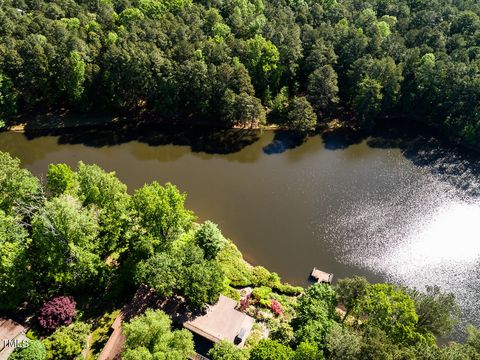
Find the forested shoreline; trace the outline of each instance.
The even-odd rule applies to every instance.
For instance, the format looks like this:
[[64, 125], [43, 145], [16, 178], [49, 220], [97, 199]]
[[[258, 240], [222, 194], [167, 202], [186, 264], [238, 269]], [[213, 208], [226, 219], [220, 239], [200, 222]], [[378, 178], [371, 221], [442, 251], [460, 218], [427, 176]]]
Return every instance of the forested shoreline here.
[[[217, 225], [209, 221], [199, 224], [194, 213], [184, 207], [186, 195], [169, 183], [162, 185], [155, 182], [129, 192], [113, 172], [109, 173], [97, 166], [79, 162], [75, 169], [63, 164], [50, 164], [43, 182], [21, 167], [19, 160], [0, 151], [0, 315], [12, 317], [29, 325], [28, 346], [14, 351], [11, 360], [78, 359], [82, 352], [87, 359], [95, 359], [107, 341], [110, 327], [122, 306], [130, 302], [137, 288], [146, 286], [163, 299], [181, 299], [190, 311], [200, 313], [223, 294], [238, 301], [238, 309], [254, 317], [256, 323], [242, 350], [227, 341], [218, 342], [207, 354], [213, 360], [251, 360], [394, 359], [456, 360], [480, 359], [480, 330], [468, 325], [465, 343], [452, 342], [438, 346], [437, 340], [448, 335], [458, 322], [459, 309], [452, 294], [443, 293], [435, 284], [425, 289], [410, 289], [390, 284], [372, 284], [362, 277], [339, 279], [335, 285], [315, 284], [305, 289], [283, 283], [278, 275], [262, 267], [248, 264], [233, 243], [224, 237]], [[183, 360], [194, 353], [193, 335], [186, 330], [175, 330], [170, 317], [161, 310], [151, 309], [123, 324], [127, 340], [122, 358], [136, 360], [161, 358]], [[241, 295], [246, 288], [252, 289], [248, 296]]]
[[0, 8], [0, 120], [3, 125], [16, 123], [17, 115], [68, 109], [74, 112], [128, 114], [133, 122], [143, 119], [174, 123], [179, 119], [190, 124], [207, 120], [218, 127], [245, 126], [273, 123], [289, 129], [309, 131], [329, 118], [345, 115], [361, 128], [368, 129], [375, 125], [376, 119], [398, 115], [425, 119], [465, 144], [476, 146], [479, 138], [479, 71], [480, 5], [474, 1], [437, 0], [428, 2], [405, 0], [320, 0], [254, 0], [169, 0], [81, 1], [5, 0]]

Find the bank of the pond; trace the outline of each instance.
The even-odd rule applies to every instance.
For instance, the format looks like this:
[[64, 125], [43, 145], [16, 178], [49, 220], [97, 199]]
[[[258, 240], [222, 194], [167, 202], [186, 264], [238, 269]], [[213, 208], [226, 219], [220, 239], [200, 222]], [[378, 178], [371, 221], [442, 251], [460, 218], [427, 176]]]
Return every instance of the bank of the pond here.
[[[464, 312], [464, 320], [480, 319], [478, 296], [473, 289], [480, 287], [480, 276], [477, 262], [480, 258], [480, 248], [476, 239], [476, 219], [480, 216], [478, 162], [467, 159], [445, 148], [433, 138], [419, 139], [412, 143], [391, 138], [347, 139], [342, 136], [314, 136], [299, 140], [290, 134], [267, 131], [240, 140], [242, 145], [232, 150], [231, 142], [239, 142], [239, 134], [223, 133], [217, 136], [195, 133], [170, 137], [158, 131], [142, 134], [125, 134], [124, 138], [109, 131], [92, 132], [29, 138], [20, 133], [6, 132], [0, 134], [0, 149], [20, 158], [24, 166], [36, 175], [44, 177], [48, 164], [63, 162], [75, 167], [78, 161], [97, 164], [110, 171], [115, 171], [120, 179], [128, 185], [130, 192], [152, 181], [163, 183], [170, 181], [188, 193], [187, 206], [199, 215], [199, 221], [210, 219], [217, 223], [227, 237], [234, 240], [247, 261], [278, 273], [283, 280], [294, 285], [306, 285], [308, 274], [314, 266], [334, 274], [334, 279], [355, 275], [365, 275], [372, 282], [389, 281], [421, 289], [436, 284], [456, 294]], [[214, 148], [211, 141], [219, 141]]]

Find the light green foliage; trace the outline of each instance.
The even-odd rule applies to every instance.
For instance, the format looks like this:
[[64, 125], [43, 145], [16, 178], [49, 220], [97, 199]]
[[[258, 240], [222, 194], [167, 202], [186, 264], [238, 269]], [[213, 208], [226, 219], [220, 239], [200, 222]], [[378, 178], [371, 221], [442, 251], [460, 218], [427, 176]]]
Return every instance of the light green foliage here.
[[480, 354], [480, 329], [477, 328], [471, 325], [467, 326], [467, 344], [473, 348]]
[[425, 293], [417, 291], [412, 291], [411, 296], [415, 303], [415, 308], [419, 318], [417, 327], [422, 331], [427, 333], [429, 332], [437, 336], [446, 336], [452, 331], [454, 326], [458, 321], [458, 317], [460, 314], [460, 309], [456, 303], [454, 294], [445, 294], [441, 292], [440, 288], [436, 286], [432, 287], [428, 286]]
[[143, 315], [139, 315], [128, 323], [123, 323], [123, 328], [126, 336], [125, 351], [122, 355], [122, 359], [185, 359], [194, 352], [194, 346], [191, 333], [185, 329], [172, 331], [170, 318], [166, 314], [159, 310], [156, 311], [149, 309]]
[[10, 360], [45, 360], [47, 355], [46, 349], [44, 345], [41, 341], [37, 340], [29, 340], [27, 347], [17, 347], [14, 351], [8, 358]]
[[262, 339], [256, 346], [251, 349], [250, 354], [250, 360], [287, 360], [292, 358], [294, 351], [290, 348], [273, 340], [267, 339]]
[[261, 287], [254, 288], [252, 292], [252, 296], [255, 300], [260, 301], [265, 300], [269, 300], [272, 292], [272, 289], [268, 287], [265, 286], [261, 286]]
[[78, 187], [78, 181], [76, 173], [66, 164], [49, 164], [48, 171], [46, 176], [47, 180], [47, 189], [51, 192], [52, 196], [56, 196], [67, 193], [72, 195], [77, 193]]
[[54, 333], [44, 340], [44, 344], [47, 351], [47, 360], [55, 360], [59, 359], [72, 360], [77, 358], [85, 347], [87, 340], [87, 336], [90, 331], [90, 325], [80, 322], [76, 322], [66, 326], [61, 327], [54, 332]]
[[81, 98], [84, 92], [85, 72], [86, 65], [81, 55], [78, 51], [74, 50], [70, 52], [70, 54], [67, 67], [68, 71], [65, 78], [66, 80], [65, 89], [68, 95], [71, 99], [73, 103], [78, 102]]
[[273, 121], [277, 123], [281, 123], [283, 118], [286, 117], [287, 110], [289, 102], [288, 89], [287, 87], [282, 87], [278, 94], [275, 97], [272, 102], [272, 109], [271, 116], [273, 117]]
[[336, 302], [336, 296], [335, 292], [330, 286], [322, 284], [314, 284], [308, 288], [305, 294], [298, 299], [297, 317], [294, 321], [295, 337], [297, 343], [306, 342], [320, 346], [324, 343], [325, 337], [337, 318], [335, 310]]
[[263, 94], [269, 83], [274, 89], [280, 75], [279, 62], [279, 52], [276, 46], [269, 40], [260, 35], [255, 35], [255, 37], [247, 40], [244, 45], [244, 49], [242, 57], [243, 62], [249, 71], [256, 89], [261, 94]]
[[0, 210], [2, 210], [8, 214], [13, 214], [15, 211], [15, 207], [19, 206], [23, 207], [31, 205], [40, 191], [40, 182], [28, 170], [20, 168], [20, 160], [16, 158], [12, 158], [8, 153], [0, 152]]
[[[321, 350], [319, 350], [317, 346], [309, 343], [303, 342], [302, 343], [298, 345], [292, 358], [292, 360], [323, 360], [324, 358], [323, 354]], [[341, 358], [337, 358], [340, 359], [345, 360], [347, 359]]]
[[392, 285], [384, 284], [374, 284], [367, 287], [365, 295], [358, 305], [357, 316], [366, 318], [365, 323], [375, 327], [384, 331], [392, 341], [406, 344], [415, 342], [423, 338], [417, 331], [418, 316], [415, 310], [415, 303], [408, 294]]
[[133, 197], [133, 203], [141, 226], [144, 232], [149, 238], [154, 249], [163, 247], [177, 238], [182, 233], [188, 230], [191, 226], [194, 218], [192, 212], [185, 209], [184, 204], [186, 198], [186, 194], [180, 193], [174, 185], [168, 183], [163, 187], [156, 182], [151, 183], [153, 184], [143, 186], [142, 188], [136, 191]]
[[100, 228], [99, 239], [100, 247], [102, 255], [107, 255], [114, 251], [118, 251], [122, 250], [126, 247], [130, 229], [132, 216], [131, 209], [131, 199], [127, 192], [127, 186], [120, 181], [116, 176], [115, 172], [108, 173], [96, 165], [87, 165], [79, 161], [77, 177], [79, 184], [79, 189], [78, 194], [84, 206], [89, 206], [94, 205], [98, 210], [98, 220]]
[[244, 350], [240, 349], [228, 340], [223, 340], [218, 342], [209, 350], [208, 355], [211, 360], [244, 360], [248, 359], [248, 357]]
[[288, 128], [302, 132], [314, 130], [317, 123], [317, 117], [311, 105], [308, 100], [304, 97], [294, 97], [289, 103], [287, 110], [286, 121]]
[[7, 215], [0, 209], [0, 309], [11, 309], [18, 305], [31, 285], [30, 273], [28, 266], [27, 258], [25, 253], [30, 242], [27, 231], [11, 216]]
[[121, 12], [119, 16], [119, 23], [125, 26], [132, 26], [135, 22], [140, 21], [144, 19], [144, 15], [140, 9], [136, 8], [127, 8]]
[[35, 275], [43, 281], [51, 281], [71, 288], [91, 285], [93, 280], [98, 278], [99, 272], [103, 265], [98, 253], [98, 243], [95, 241], [99, 230], [96, 214], [93, 209], [82, 208], [80, 201], [69, 195], [63, 195], [48, 201], [40, 212], [34, 215], [32, 222], [32, 246], [35, 253]]
[[225, 240], [222, 235], [217, 225], [210, 221], [205, 221], [195, 233], [195, 242], [204, 250], [205, 258], [210, 260], [216, 258], [217, 254], [222, 250], [225, 245]]
[[231, 280], [231, 286], [247, 286], [251, 284], [251, 278], [252, 268], [243, 258], [241, 253], [232, 241], [227, 241], [222, 251], [220, 251], [217, 257], [218, 261], [224, 272], [226, 277]]

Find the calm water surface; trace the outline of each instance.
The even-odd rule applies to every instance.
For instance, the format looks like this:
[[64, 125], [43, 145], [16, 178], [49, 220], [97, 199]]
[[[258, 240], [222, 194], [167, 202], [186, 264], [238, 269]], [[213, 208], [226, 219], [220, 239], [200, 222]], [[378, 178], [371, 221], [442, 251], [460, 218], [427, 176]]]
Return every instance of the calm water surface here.
[[108, 170], [115, 170], [120, 179], [128, 185], [130, 191], [154, 180], [163, 183], [169, 181], [188, 193], [187, 206], [195, 211], [200, 220], [210, 219], [219, 224], [223, 232], [236, 243], [248, 260], [277, 272], [288, 282], [305, 285], [307, 276], [313, 266], [334, 273], [335, 279], [361, 273], [373, 281], [386, 280], [422, 289], [427, 285], [435, 284], [455, 293], [464, 311], [464, 319], [480, 324], [480, 240], [478, 230], [480, 218], [480, 202], [475, 194], [479, 178], [472, 175], [461, 160], [444, 164], [442, 159], [420, 167], [398, 148], [372, 147], [365, 141], [343, 148], [329, 151], [320, 136], [312, 137], [301, 146], [279, 153], [270, 151], [274, 134], [266, 132], [257, 141], [232, 154], [222, 155], [193, 152], [189, 146], [152, 146], [136, 141], [111, 146], [93, 147], [82, 145], [59, 144], [57, 137], [47, 136], [29, 140], [17, 133], [0, 133], [0, 150], [8, 151], [22, 160], [23, 165], [37, 175], [43, 176], [49, 163], [65, 162], [73, 167], [80, 160], [89, 163], [96, 163]]

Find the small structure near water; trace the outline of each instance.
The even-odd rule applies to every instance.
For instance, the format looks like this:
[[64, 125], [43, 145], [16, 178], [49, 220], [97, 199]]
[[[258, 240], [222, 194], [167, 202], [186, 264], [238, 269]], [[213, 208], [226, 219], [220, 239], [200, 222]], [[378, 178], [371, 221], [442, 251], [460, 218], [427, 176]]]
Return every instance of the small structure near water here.
[[322, 283], [331, 284], [333, 278], [333, 274], [331, 273], [327, 273], [320, 270], [315, 267], [314, 267], [310, 275], [311, 278], [313, 279], [318, 283]]

